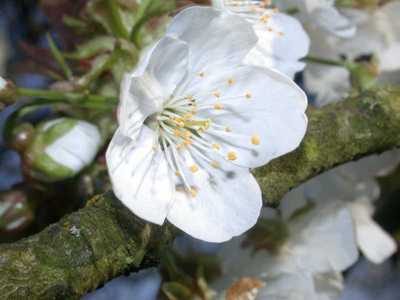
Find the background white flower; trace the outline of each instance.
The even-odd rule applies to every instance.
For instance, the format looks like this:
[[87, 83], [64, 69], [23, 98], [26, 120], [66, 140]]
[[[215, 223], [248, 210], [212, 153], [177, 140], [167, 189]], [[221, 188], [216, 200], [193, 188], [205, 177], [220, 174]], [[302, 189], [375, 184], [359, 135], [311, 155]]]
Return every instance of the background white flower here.
[[295, 15], [303, 24], [306, 28], [307, 32], [314, 31], [321, 31], [342, 38], [350, 38], [356, 33], [356, 27], [354, 23], [347, 15], [347, 9], [340, 9], [335, 6], [335, 0], [284, 0], [282, 1], [278, 1], [277, 5], [285, 10], [295, 10]]
[[258, 40], [251, 26], [247, 21], [232, 14], [205, 7], [192, 7], [183, 11], [175, 17], [167, 30], [167, 35], [156, 44], [139, 63], [138, 68], [131, 74], [126, 75], [123, 82], [118, 117], [120, 127], [115, 134], [106, 155], [110, 175], [116, 196], [132, 211], [141, 218], [161, 225], [166, 218], [179, 228], [196, 238], [214, 242], [224, 241], [242, 233], [254, 225], [259, 215], [262, 202], [260, 188], [248, 169], [263, 164], [296, 148], [305, 134], [307, 119], [304, 113], [307, 103], [304, 93], [287, 77], [268, 69], [240, 64]]
[[[267, 211], [265, 217], [271, 220], [281, 220], [288, 228], [288, 236], [286, 241], [277, 252], [272, 252], [262, 249], [254, 253], [252, 248], [242, 248], [240, 239], [227, 243], [219, 254], [223, 265], [223, 277], [216, 282], [214, 286], [219, 290], [225, 289], [235, 281], [243, 277], [256, 277], [265, 283], [265, 287], [259, 290], [258, 299], [308, 299], [314, 300], [329, 299], [337, 299], [343, 287], [343, 281], [341, 272], [351, 266], [358, 258], [358, 253], [355, 240], [355, 235], [352, 229], [352, 220], [349, 210], [335, 203], [325, 206], [320, 206], [290, 217], [279, 217], [271, 210]], [[287, 206], [291, 205], [292, 199], [285, 199]]]
[[[400, 67], [400, 61], [396, 54], [400, 49], [400, 27], [398, 20], [400, 13], [400, 2], [396, 1], [391, 1], [382, 6], [372, 10], [361, 10], [357, 9], [347, 10], [347, 15], [351, 22], [357, 26], [357, 33], [350, 39], [345, 39], [333, 36], [328, 36], [321, 32], [315, 31], [309, 33], [312, 39], [311, 50], [311, 55], [316, 57], [336, 60], [340, 60], [343, 55], [349, 60], [353, 60], [364, 55], [373, 55], [377, 58], [378, 69], [382, 74], [382, 79], [391, 80], [389, 72], [399, 71]], [[342, 99], [350, 91], [349, 72], [346, 68], [317, 64], [308, 64], [304, 74], [306, 87], [317, 96], [317, 105], [322, 105]]]
[[256, 66], [260, 66], [273, 68], [293, 78], [296, 72], [302, 71], [306, 64], [298, 60], [306, 56], [309, 50], [310, 40], [299, 21], [293, 17], [280, 12], [276, 9], [265, 8], [265, 1], [227, 0], [213, 0], [212, 2], [214, 7], [231, 11], [243, 17], [252, 24], [254, 30], [259, 39], [257, 44], [249, 53], [245, 59], [245, 63]]
[[98, 128], [94, 125], [85, 121], [68, 118], [59, 118], [54, 120], [45, 122], [40, 125], [27, 151], [28, 159], [32, 165], [33, 169], [33, 175], [47, 181], [53, 181], [62, 180], [74, 176], [91, 163], [102, 145], [102, 138]]
[[[288, 194], [288, 201], [283, 202], [282, 207], [284, 214], [290, 215], [296, 207], [300, 207], [310, 200], [321, 206], [337, 203], [350, 209], [354, 224], [358, 246], [366, 258], [370, 261], [377, 264], [381, 263], [387, 259], [396, 252], [397, 247], [395, 242], [391, 236], [387, 233], [373, 220], [374, 206], [374, 201], [379, 197], [379, 187], [374, 177], [380, 174], [384, 174], [394, 167], [399, 160], [399, 151], [392, 151], [379, 156], [374, 156], [366, 158], [360, 161], [347, 164], [330, 171], [315, 178]], [[284, 207], [289, 203], [291, 207]]]

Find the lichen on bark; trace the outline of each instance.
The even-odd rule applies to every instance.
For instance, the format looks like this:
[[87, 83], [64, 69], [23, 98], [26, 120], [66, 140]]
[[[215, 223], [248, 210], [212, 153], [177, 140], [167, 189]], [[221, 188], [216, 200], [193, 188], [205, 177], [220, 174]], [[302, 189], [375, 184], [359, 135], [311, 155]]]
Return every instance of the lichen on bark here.
[[[37, 234], [15, 243], [0, 245], [0, 291], [1, 299], [78, 299], [83, 295], [116, 276], [125, 272], [157, 264], [160, 251], [176, 236], [176, 230], [168, 224], [161, 226], [151, 225], [137, 218], [109, 193], [95, 197], [89, 201], [86, 207], [66, 217]], [[378, 153], [400, 146], [400, 89], [382, 88], [322, 108], [308, 110], [309, 128], [305, 139], [297, 150], [272, 162], [266, 166], [253, 171], [262, 189], [267, 205], [277, 205], [286, 192], [310, 178], [337, 165], [374, 153]]]

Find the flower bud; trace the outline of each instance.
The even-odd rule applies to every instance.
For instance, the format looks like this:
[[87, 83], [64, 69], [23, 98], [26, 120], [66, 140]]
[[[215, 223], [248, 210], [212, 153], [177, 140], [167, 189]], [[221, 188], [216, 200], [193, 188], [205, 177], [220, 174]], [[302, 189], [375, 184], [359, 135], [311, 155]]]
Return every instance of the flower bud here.
[[55, 120], [45, 122], [39, 125], [25, 154], [25, 160], [28, 166], [28, 171], [32, 177], [47, 182], [53, 182], [63, 180], [74, 176], [91, 163], [102, 145], [102, 139], [99, 129], [94, 125], [84, 121], [68, 118], [60, 118]]

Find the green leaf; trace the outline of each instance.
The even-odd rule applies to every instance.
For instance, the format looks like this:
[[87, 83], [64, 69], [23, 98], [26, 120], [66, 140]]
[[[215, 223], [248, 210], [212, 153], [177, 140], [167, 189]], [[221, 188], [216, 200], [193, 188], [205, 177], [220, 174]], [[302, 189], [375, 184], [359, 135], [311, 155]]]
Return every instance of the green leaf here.
[[49, 44], [52, 55], [56, 61], [63, 71], [67, 79], [72, 79], [72, 72], [65, 60], [62, 53], [60, 52], [50, 34], [48, 32], [47, 37], [47, 39]]
[[105, 30], [116, 37], [120, 38], [129, 39], [129, 33], [133, 25], [134, 11], [124, 9], [120, 6], [116, 0], [91, 0], [86, 6], [89, 17], [96, 22], [101, 25], [102, 25]]
[[83, 44], [77, 46], [75, 52], [71, 53], [65, 54], [65, 57], [72, 59], [78, 59], [76, 60], [87, 59], [93, 57], [101, 53], [110, 52], [114, 49], [116, 41], [115, 37], [107, 36], [99, 36], [90, 40]]

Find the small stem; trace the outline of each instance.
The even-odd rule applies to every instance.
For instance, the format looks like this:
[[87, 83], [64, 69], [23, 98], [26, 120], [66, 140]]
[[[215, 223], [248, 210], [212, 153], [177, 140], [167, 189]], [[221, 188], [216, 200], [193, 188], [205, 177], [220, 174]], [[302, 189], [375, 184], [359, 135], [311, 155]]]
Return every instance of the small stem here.
[[33, 97], [48, 100], [63, 101], [81, 106], [90, 107], [114, 107], [118, 102], [117, 98], [113, 97], [97, 95], [90, 94], [86, 93], [68, 92], [64, 92], [51, 90], [35, 89], [21, 88], [16, 88], [17, 96]]
[[313, 63], [328, 65], [335, 66], [346, 67], [346, 62], [342, 61], [338, 61], [329, 59], [322, 58], [310, 56], [308, 56], [304, 58], [303, 61]]

